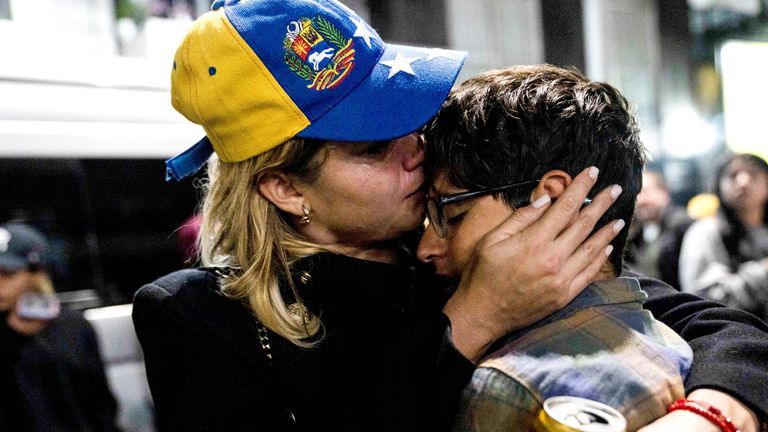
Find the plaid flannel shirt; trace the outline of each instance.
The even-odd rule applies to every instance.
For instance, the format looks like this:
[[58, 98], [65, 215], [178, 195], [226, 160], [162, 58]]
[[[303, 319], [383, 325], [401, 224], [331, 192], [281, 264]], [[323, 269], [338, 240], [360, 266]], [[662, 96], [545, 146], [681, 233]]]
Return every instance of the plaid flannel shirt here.
[[592, 283], [566, 307], [535, 324], [507, 336], [499, 349], [482, 360], [463, 394], [455, 429], [461, 431], [528, 431], [546, 399], [555, 396], [577, 396], [605, 403], [625, 415], [630, 432], [665, 414], [667, 405], [685, 396], [683, 382], [691, 367], [692, 352], [687, 342], [641, 307], [647, 296], [635, 278], [615, 278]]

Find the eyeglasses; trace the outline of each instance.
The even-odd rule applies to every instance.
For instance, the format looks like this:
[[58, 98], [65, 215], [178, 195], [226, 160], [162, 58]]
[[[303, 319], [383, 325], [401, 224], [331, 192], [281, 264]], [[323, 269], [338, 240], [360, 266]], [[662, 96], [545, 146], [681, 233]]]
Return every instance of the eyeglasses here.
[[436, 232], [440, 238], [446, 238], [448, 230], [443, 209], [446, 205], [453, 204], [481, 196], [506, 191], [525, 186], [537, 184], [540, 180], [532, 180], [523, 182], [491, 187], [478, 190], [459, 193], [445, 196], [427, 197], [427, 216], [430, 224], [434, 227]]

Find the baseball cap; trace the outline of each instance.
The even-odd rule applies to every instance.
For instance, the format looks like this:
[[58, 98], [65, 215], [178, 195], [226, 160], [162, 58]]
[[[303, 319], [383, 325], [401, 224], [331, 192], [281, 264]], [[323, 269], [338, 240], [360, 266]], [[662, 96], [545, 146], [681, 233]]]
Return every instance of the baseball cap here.
[[24, 224], [16, 223], [7, 223], [0, 226], [0, 269], [11, 272], [37, 267], [43, 265], [44, 258], [44, 254], [48, 246], [48, 243], [44, 235], [34, 228]]
[[415, 131], [435, 114], [447, 96], [466, 58], [466, 52], [391, 44], [386, 44], [368, 24], [347, 7], [334, 0], [216, 0], [211, 10], [197, 19], [175, 53], [171, 83], [172, 105], [188, 119], [202, 126], [207, 136], [185, 152], [167, 161], [167, 179], [179, 179], [198, 172], [214, 151], [224, 162], [242, 161], [269, 150], [294, 137], [344, 141], [374, 141], [394, 139]]

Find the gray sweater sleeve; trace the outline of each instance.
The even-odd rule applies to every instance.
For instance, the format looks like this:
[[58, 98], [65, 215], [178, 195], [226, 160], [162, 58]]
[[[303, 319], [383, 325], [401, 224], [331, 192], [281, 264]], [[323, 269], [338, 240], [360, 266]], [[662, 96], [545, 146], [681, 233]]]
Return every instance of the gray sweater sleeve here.
[[761, 316], [765, 315], [764, 307], [768, 302], [768, 268], [759, 261], [748, 261], [741, 264], [734, 272], [729, 268], [727, 251], [717, 230], [716, 219], [711, 218], [698, 221], [692, 225], [685, 235], [680, 256], [680, 281], [682, 290], [723, 303], [729, 306], [755, 313]]

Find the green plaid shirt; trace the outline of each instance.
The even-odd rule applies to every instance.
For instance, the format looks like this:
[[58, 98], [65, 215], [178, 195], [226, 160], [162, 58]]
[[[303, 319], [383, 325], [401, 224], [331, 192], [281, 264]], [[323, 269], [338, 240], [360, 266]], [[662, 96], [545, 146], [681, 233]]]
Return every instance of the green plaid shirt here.
[[684, 396], [683, 380], [689, 372], [692, 360], [692, 351], [685, 341], [665, 325], [655, 320], [650, 312], [641, 308], [647, 296], [635, 278], [615, 278], [591, 284], [566, 307], [537, 323], [507, 336], [501, 348], [484, 359], [479, 365], [463, 394], [456, 424], [457, 431], [528, 431], [546, 399], [555, 396], [577, 396], [605, 403], [621, 412], [626, 418], [629, 430], [635, 430], [665, 414], [667, 405]]

